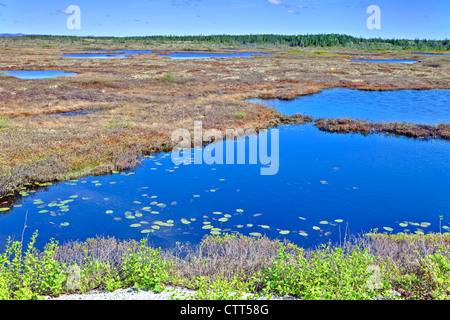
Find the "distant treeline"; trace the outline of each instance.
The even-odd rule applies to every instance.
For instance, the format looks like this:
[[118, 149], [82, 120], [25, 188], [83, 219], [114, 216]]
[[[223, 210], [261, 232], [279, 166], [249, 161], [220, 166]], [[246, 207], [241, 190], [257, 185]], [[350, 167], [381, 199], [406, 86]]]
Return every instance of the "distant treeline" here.
[[37, 39], [75, 42], [90, 39], [102, 39], [121, 44], [131, 42], [137, 42], [146, 44], [150, 44], [154, 42], [176, 42], [207, 43], [212, 45], [231, 46], [273, 46], [296, 47], [342, 47], [356, 49], [426, 50], [445, 51], [450, 50], [450, 39], [440, 40], [421, 40], [369, 38], [369, 39], [353, 37], [348, 35], [334, 34], [298, 35], [283, 35], [263, 34], [261, 35], [213, 35], [205, 36], [201, 35], [195, 36], [156, 36], [134, 37], [125, 37], [121, 38], [113, 37], [87, 37], [65, 36], [52, 36], [38, 35], [17, 37], [13, 39]]

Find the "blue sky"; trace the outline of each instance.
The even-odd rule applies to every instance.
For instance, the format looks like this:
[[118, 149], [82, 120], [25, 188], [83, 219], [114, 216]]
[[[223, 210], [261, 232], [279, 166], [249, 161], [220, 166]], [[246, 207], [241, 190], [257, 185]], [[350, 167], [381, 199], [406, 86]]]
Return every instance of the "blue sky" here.
[[[114, 36], [240, 34], [297, 34], [338, 33], [364, 37], [438, 39], [450, 38], [450, 0], [430, 0], [426, 1], [410, 0], [231, 0], [132, 0], [125, 1], [107, 0], [0, 0], [0, 33], [17, 33], [34, 34]], [[81, 30], [71, 30], [67, 28], [66, 21], [70, 15], [65, 10], [71, 5], [78, 5], [81, 10]], [[381, 10], [381, 30], [371, 30], [367, 28], [366, 22], [370, 15], [366, 11], [369, 5], [378, 5]]]

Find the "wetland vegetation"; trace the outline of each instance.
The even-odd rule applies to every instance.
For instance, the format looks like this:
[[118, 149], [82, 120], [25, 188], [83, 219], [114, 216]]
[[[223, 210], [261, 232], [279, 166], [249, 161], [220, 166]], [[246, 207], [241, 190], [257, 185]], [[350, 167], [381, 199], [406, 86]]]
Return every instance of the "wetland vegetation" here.
[[[0, 70], [6, 72], [0, 78], [0, 240], [8, 245], [0, 256], [0, 299], [36, 299], [68, 293], [136, 286], [159, 291], [169, 284], [197, 290], [195, 298], [217, 299], [242, 298], [244, 293], [259, 295], [290, 295], [306, 299], [372, 299], [383, 297], [406, 299], [449, 299], [449, 225], [444, 219], [450, 205], [445, 196], [448, 174], [449, 121], [430, 124], [371, 120], [364, 117], [319, 117], [306, 113], [287, 114], [271, 107], [269, 100], [292, 101], [336, 88], [368, 91], [427, 90], [431, 96], [438, 90], [450, 90], [450, 57], [443, 55], [418, 55], [417, 51], [441, 52], [450, 50], [448, 41], [363, 39], [338, 35], [279, 36], [275, 35], [226, 36], [114, 38], [29, 36], [0, 38]], [[163, 161], [174, 145], [170, 133], [179, 128], [191, 131], [194, 120], [201, 120], [206, 129], [254, 129], [256, 133], [278, 127], [285, 135], [289, 170], [270, 182], [255, 179], [247, 166], [233, 172], [203, 167], [198, 171], [170, 166]], [[126, 59], [72, 59], [61, 54], [84, 54], [88, 50], [117, 52], [147, 50], [145, 54], [128, 55]], [[24, 80], [7, 75], [17, 70], [62, 70], [74, 76]], [[171, 59], [170, 53], [230, 54], [230, 47], [237, 56], [223, 59]], [[364, 59], [417, 60], [417, 64], [352, 62], [355, 55]], [[344, 221], [357, 231], [373, 226], [385, 234], [374, 232], [350, 239]], [[268, 185], [283, 186], [281, 193], [267, 188], [256, 197], [253, 189]], [[423, 141], [381, 136], [363, 136], [378, 133], [418, 138]], [[142, 171], [147, 185], [133, 175], [136, 167]], [[107, 230], [106, 237], [91, 238], [99, 232], [98, 225]], [[183, 237], [193, 244], [172, 245]], [[184, 183], [197, 187], [184, 195]], [[268, 53], [263, 55], [251, 55], [251, 51]], [[190, 209], [182, 213], [179, 203]], [[31, 236], [36, 229], [42, 236]]]

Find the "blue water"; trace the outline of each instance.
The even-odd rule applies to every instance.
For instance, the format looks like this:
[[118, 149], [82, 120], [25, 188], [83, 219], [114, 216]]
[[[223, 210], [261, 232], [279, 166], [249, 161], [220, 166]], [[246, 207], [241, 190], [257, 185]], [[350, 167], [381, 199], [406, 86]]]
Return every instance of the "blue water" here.
[[430, 53], [414, 53], [412, 54], [421, 55], [436, 56], [450, 56], [450, 54], [446, 54]]
[[315, 118], [338, 118], [343, 117], [356, 118], [378, 122], [389, 121], [411, 122], [423, 124], [429, 124], [450, 123], [450, 90], [414, 90], [380, 91], [374, 92], [337, 88], [324, 90], [320, 93], [286, 101], [272, 100], [251, 99], [248, 101], [262, 103], [276, 109], [282, 113], [288, 115], [292, 115], [300, 113], [313, 116]]
[[149, 54], [153, 53], [153, 51], [145, 50], [120, 50], [116, 51], [100, 50], [86, 50], [85, 53], [75, 54], [65, 54], [61, 55], [62, 57], [73, 58], [87, 58], [102, 59], [121, 58], [125, 58], [130, 55]]
[[[153, 53], [153, 51], [143, 50], [120, 50], [116, 51], [96, 50], [88, 50], [84, 53], [74, 54], [65, 54], [61, 55], [62, 57], [73, 58], [91, 58], [102, 59], [121, 58], [125, 58], [130, 55], [147, 54]], [[224, 53], [220, 54], [216, 53], [207, 53], [185, 52], [173, 52], [175, 53], [163, 54], [158, 54], [158, 56], [163, 57], [169, 57], [173, 59], [196, 59], [219, 58], [244, 57], [250, 57], [256, 55], [271, 55], [269, 54], [255, 52], [233, 53]]]
[[97, 113], [100, 111], [86, 110], [78, 110], [80, 111], [67, 112], [55, 114], [50, 115], [56, 117], [61, 116], [65, 117], [66, 116], [74, 116], [78, 115], [87, 114]]
[[[394, 232], [439, 231], [439, 216], [444, 216], [442, 232], [450, 228], [450, 188], [450, 142], [442, 140], [428, 141], [379, 135], [333, 134], [319, 131], [314, 125], [284, 126], [267, 131], [279, 130], [279, 169], [276, 175], [261, 175], [261, 169], [267, 165], [255, 164], [188, 164], [174, 165], [169, 152], [144, 159], [141, 166], [130, 172], [97, 177], [90, 177], [46, 187], [48, 191], [33, 193], [24, 197], [22, 202], [0, 215], [0, 245], [10, 236], [20, 241], [23, 231], [25, 241], [38, 229], [38, 246], [43, 246], [51, 237], [59, 241], [81, 240], [98, 235], [114, 236], [120, 239], [140, 239], [148, 236], [154, 246], [171, 247], [176, 241], [197, 243], [212, 230], [201, 228], [207, 223], [223, 232], [237, 232], [248, 235], [255, 233], [265, 234], [272, 238], [286, 238], [300, 245], [312, 246], [329, 241], [337, 242], [343, 238], [345, 232], [356, 233], [367, 232], [375, 228], [383, 232], [385, 227], [392, 228]], [[430, 95], [429, 102], [446, 96], [433, 91], [422, 91]], [[402, 95], [392, 91], [391, 104], [398, 105]], [[152, 229], [157, 221], [170, 224]], [[155, 231], [149, 233], [140, 233], [146, 229]], [[249, 138], [242, 138], [246, 143], [247, 151]], [[214, 145], [218, 151], [223, 143]], [[214, 146], [207, 146], [201, 150], [209, 150]], [[0, 198], [0, 208], [6, 206]], [[420, 226], [424, 221], [431, 225]], [[407, 227], [399, 226], [406, 221]], [[283, 230], [290, 234], [279, 234]], [[238, 143], [228, 142], [236, 147]]]
[[351, 59], [351, 61], [367, 62], [380, 63], [396, 63], [413, 64], [418, 62], [414, 60], [390, 59]]
[[249, 57], [257, 55], [270, 55], [272, 54], [268, 54], [256, 52], [231, 53], [220, 54], [218, 53], [206, 53], [184, 52], [176, 52], [169, 54], [159, 55], [157, 56], [165, 57], [169, 57], [173, 59], [200, 59], [217, 58], [221, 58], [244, 57]]
[[11, 76], [22, 79], [41, 79], [54, 78], [62, 76], [73, 76], [77, 75], [77, 73], [61, 71], [48, 70], [46, 71], [32, 71], [25, 70], [21, 71], [7, 71], [5, 75], [10, 76]]

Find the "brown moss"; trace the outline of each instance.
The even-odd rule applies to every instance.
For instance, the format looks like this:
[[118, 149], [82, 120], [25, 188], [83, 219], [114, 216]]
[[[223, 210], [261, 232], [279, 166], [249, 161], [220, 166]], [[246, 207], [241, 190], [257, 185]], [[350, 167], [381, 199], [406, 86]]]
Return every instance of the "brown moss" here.
[[441, 124], [436, 126], [428, 125], [403, 123], [401, 122], [387, 122], [377, 123], [355, 119], [346, 118], [330, 119], [321, 118], [316, 120], [314, 125], [322, 131], [325, 131], [333, 133], [360, 133], [366, 135], [374, 133], [392, 134], [414, 138], [431, 139], [438, 139], [438, 138], [447, 140], [450, 139], [450, 124]]

